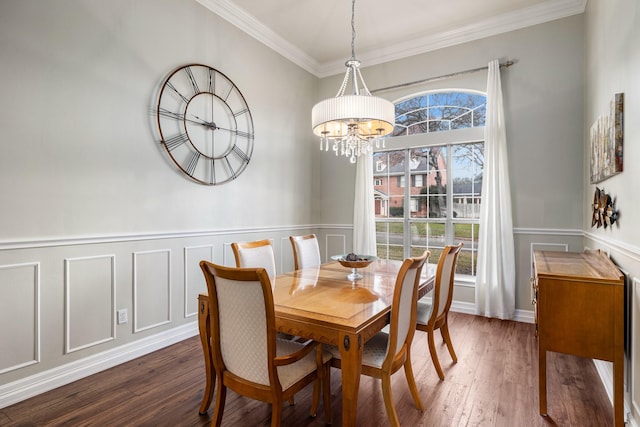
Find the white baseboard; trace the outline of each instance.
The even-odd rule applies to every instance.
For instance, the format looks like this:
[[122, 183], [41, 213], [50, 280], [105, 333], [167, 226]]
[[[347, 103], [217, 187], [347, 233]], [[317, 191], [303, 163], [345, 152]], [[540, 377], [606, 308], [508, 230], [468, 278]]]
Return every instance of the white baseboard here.
[[128, 344], [63, 365], [54, 368], [10, 383], [0, 385], [0, 408], [6, 407], [37, 395], [110, 368], [179, 342], [198, 334], [197, 322], [192, 322], [155, 335], [138, 340]]
[[[456, 301], [452, 301], [450, 310], [454, 312], [476, 315], [476, 308], [474, 303], [462, 302]], [[534, 312], [530, 310], [522, 310], [516, 309], [515, 317], [512, 320], [525, 323], [534, 323], [535, 319]]]

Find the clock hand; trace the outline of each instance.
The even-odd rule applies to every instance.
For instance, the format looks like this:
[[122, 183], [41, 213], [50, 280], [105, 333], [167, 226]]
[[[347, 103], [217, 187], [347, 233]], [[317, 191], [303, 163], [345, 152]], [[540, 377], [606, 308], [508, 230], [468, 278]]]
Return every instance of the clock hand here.
[[185, 117], [185, 120], [197, 124], [204, 126], [213, 130], [217, 129], [217, 127], [214, 122], [208, 122], [205, 120], [193, 114], [190, 115], [194, 117], [200, 121], [198, 121], [190, 119]]
[[234, 133], [237, 133], [237, 130], [230, 129], [216, 126], [216, 129], [218, 129]]
[[218, 129], [226, 131], [234, 134], [242, 138], [248, 138], [253, 139], [253, 133], [244, 131], [237, 129], [232, 129], [224, 128], [216, 126], [216, 129]]

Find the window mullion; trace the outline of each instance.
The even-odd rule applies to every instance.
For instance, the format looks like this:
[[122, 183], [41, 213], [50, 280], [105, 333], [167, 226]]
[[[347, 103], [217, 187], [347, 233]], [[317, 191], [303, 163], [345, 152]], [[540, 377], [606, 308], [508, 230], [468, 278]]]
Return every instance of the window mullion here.
[[411, 256], [411, 229], [410, 225], [411, 209], [411, 205], [410, 201], [411, 195], [410, 156], [410, 149], [406, 148], [404, 152], [405, 159], [404, 164], [404, 175], [405, 177], [403, 213], [403, 237], [404, 257], [405, 259]]
[[453, 219], [453, 179], [454, 181], [452, 162], [453, 157], [451, 144], [447, 144], [447, 161], [446, 204], [447, 208], [446, 212], [445, 235], [445, 244], [448, 245], [452, 244], [454, 240], [453, 236], [454, 232]]

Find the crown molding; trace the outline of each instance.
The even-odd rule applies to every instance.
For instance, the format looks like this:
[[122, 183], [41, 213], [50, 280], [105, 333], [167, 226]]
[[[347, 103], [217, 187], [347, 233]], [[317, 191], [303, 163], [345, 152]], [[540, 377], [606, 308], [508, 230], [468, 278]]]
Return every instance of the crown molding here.
[[277, 34], [243, 9], [239, 7], [229, 0], [194, 0], [249, 35], [305, 70], [317, 76], [317, 71], [320, 67], [320, 64], [303, 51], [282, 37]]
[[[584, 13], [587, 0], [548, 0], [541, 4], [496, 16], [473, 24], [413, 39], [373, 51], [369, 51], [358, 54], [358, 58], [363, 66], [371, 66], [420, 54], [524, 28], [579, 14]], [[344, 73], [344, 61], [335, 61], [331, 63], [322, 64], [316, 74], [319, 78]]]
[[[406, 41], [393, 45], [359, 54], [359, 60], [366, 66], [379, 64], [495, 35], [579, 14], [584, 12], [587, 0], [548, 0], [541, 4], [498, 16], [466, 26]], [[320, 63], [287, 40], [281, 37], [231, 0], [195, 0], [199, 3], [262, 43], [302, 68], [320, 78], [344, 73], [344, 60], [327, 63]]]

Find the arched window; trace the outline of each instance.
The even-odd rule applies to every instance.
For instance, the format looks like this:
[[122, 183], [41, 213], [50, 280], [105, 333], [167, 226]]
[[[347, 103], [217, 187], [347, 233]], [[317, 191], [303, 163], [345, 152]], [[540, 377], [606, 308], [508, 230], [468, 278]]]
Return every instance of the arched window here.
[[[486, 94], [473, 91], [449, 90], [416, 94], [396, 102], [396, 124], [393, 135], [386, 139], [388, 150], [374, 152], [374, 192], [377, 238], [377, 255], [382, 258], [401, 259], [419, 254], [427, 248], [431, 251], [431, 262], [437, 262], [443, 246], [464, 241], [464, 248], [458, 260], [457, 274], [475, 276], [476, 267], [484, 151], [482, 136], [486, 112]], [[462, 129], [480, 128], [469, 132]]]
[[445, 91], [443, 92], [431, 92], [422, 94], [400, 101], [395, 104], [396, 115], [393, 136], [409, 135], [413, 134], [455, 130], [464, 128], [483, 127], [485, 123], [486, 107], [486, 95], [473, 92]]

